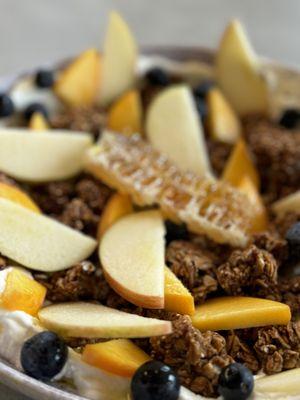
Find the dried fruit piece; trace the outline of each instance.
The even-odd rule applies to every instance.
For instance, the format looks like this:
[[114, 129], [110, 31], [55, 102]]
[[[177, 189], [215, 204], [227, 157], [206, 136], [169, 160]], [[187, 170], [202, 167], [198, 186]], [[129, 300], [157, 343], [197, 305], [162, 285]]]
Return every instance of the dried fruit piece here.
[[0, 306], [10, 311], [21, 310], [33, 316], [37, 314], [43, 303], [46, 295], [46, 288], [25, 273], [16, 268], [12, 268], [7, 274], [5, 287], [0, 296]]
[[87, 170], [110, 186], [115, 188], [123, 193], [128, 193], [138, 205], [148, 206], [158, 204], [167, 218], [177, 222], [181, 221], [186, 223], [190, 231], [205, 234], [219, 243], [228, 243], [239, 246], [245, 246], [248, 239], [246, 232], [249, 225], [252, 207], [246, 196], [224, 182], [217, 182], [207, 178], [202, 178], [191, 173], [185, 173], [181, 171], [169, 160], [153, 149], [151, 145], [136, 135], [129, 137], [120, 134], [105, 132], [102, 136], [99, 146], [94, 147], [88, 152], [85, 165]]
[[0, 182], [0, 197], [11, 201], [23, 206], [28, 209], [35, 212], [40, 213], [41, 213], [41, 211], [36, 203], [24, 192], [15, 186], [10, 185], [3, 182]]
[[280, 215], [287, 214], [285, 213], [291, 212], [295, 213], [300, 212], [300, 190], [279, 200], [272, 204], [272, 210], [273, 210], [275, 214]]
[[142, 134], [142, 113], [143, 113], [141, 100], [139, 92], [136, 90], [131, 90], [123, 95], [114, 103], [113, 103], [108, 112], [107, 123], [107, 127], [113, 131], [119, 132], [127, 135], [131, 135], [135, 133], [139, 133]]
[[150, 360], [149, 356], [131, 341], [127, 339], [117, 339], [101, 343], [86, 345], [82, 355], [82, 360], [87, 363], [108, 372], [112, 374], [130, 378], [141, 365]]
[[46, 119], [43, 114], [39, 112], [35, 112], [31, 117], [29, 123], [29, 129], [37, 131], [49, 130], [49, 126]]
[[195, 314], [191, 317], [194, 326], [201, 331], [212, 330], [224, 330], [239, 329], [271, 325], [287, 325], [291, 318], [290, 308], [286, 305], [282, 303], [265, 299], [249, 297], [220, 297], [213, 299], [207, 300], [204, 304], [197, 307]]

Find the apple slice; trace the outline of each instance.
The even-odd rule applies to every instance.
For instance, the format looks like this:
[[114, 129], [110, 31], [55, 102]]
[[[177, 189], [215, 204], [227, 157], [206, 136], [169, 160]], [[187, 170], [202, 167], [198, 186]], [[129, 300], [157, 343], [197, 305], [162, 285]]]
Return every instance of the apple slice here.
[[48, 329], [58, 333], [64, 337], [104, 338], [130, 338], [147, 337], [165, 335], [172, 332], [172, 324], [168, 321], [147, 318], [113, 309], [97, 304], [78, 302], [70, 303], [55, 304], [47, 307], [40, 310], [38, 316], [43, 326]]
[[[29, 276], [26, 272], [22, 272], [20, 269], [11, 267], [8, 271], [6, 278], [5, 286], [3, 291], [0, 295], [0, 306], [8, 310], [13, 311], [19, 310], [31, 315], [35, 316], [43, 304], [46, 294], [46, 288]], [[0, 273], [4, 273], [7, 271], [5, 270]]]
[[219, 89], [213, 88], [208, 92], [207, 99], [209, 113], [208, 114], [208, 127], [211, 137], [215, 140], [230, 144], [235, 143], [241, 134], [241, 124], [235, 112], [230, 105]]
[[212, 330], [222, 330], [241, 329], [248, 328], [271, 325], [287, 325], [291, 318], [291, 312], [288, 305], [278, 302], [259, 298], [247, 297], [232, 297], [221, 297], [209, 300], [196, 308], [196, 312], [192, 317], [192, 322], [195, 327], [201, 331]]
[[287, 196], [277, 201], [272, 204], [272, 210], [273, 210], [275, 214], [281, 215], [290, 212], [300, 212], [300, 190], [298, 190], [298, 191]]
[[161, 214], [157, 211], [146, 211], [128, 215], [120, 219], [109, 229], [105, 233], [102, 238], [99, 248], [99, 255], [106, 279], [113, 289], [124, 298], [136, 305], [147, 308], [159, 309], [164, 307], [164, 268], [165, 264], [164, 260], [165, 240], [164, 242], [165, 228]]
[[6, 199], [0, 198], [0, 224], [1, 228], [0, 243], [0, 253], [27, 267], [39, 271], [52, 272], [65, 269], [87, 258], [94, 250], [96, 246], [95, 240], [72, 229], [48, 217], [39, 214]]
[[135, 133], [142, 133], [142, 116], [143, 112], [140, 94], [137, 90], [131, 90], [120, 97], [110, 108], [108, 113], [107, 126], [110, 130], [122, 133], [129, 136]]
[[118, 220], [122, 217], [129, 214], [133, 212], [133, 205], [131, 201], [129, 196], [124, 194], [119, 193], [115, 193], [109, 200], [106, 205], [102, 214], [99, 222], [97, 234], [97, 238], [99, 239], [103, 236], [104, 232]]
[[192, 295], [188, 290], [176, 276], [168, 267], [165, 267], [165, 287], [164, 291], [165, 299], [165, 308], [166, 310], [182, 314], [193, 315], [195, 311], [194, 299]]
[[138, 53], [136, 42], [127, 24], [117, 12], [111, 12], [108, 27], [105, 39], [104, 46], [101, 82], [100, 87], [99, 100], [101, 104], [106, 106], [126, 91], [133, 87], [135, 82], [136, 76], [135, 72]]
[[155, 97], [149, 108], [146, 118], [146, 130], [149, 140], [155, 148], [170, 158], [180, 168], [184, 170], [188, 170], [200, 175], [210, 174], [210, 169], [208, 153], [206, 147], [203, 131], [199, 117], [190, 88], [184, 85], [177, 85], [165, 90]]
[[[292, 399], [292, 398], [296, 400], [299, 396], [300, 390], [300, 368], [296, 368], [291, 370], [260, 378], [255, 381], [255, 394], [257, 394], [257, 398], [276, 399]], [[289, 397], [294, 396], [296, 397]]]
[[42, 113], [38, 112], [35, 112], [30, 119], [29, 124], [29, 129], [37, 131], [41, 131], [48, 130], [50, 129], [49, 125]]
[[251, 180], [256, 188], [259, 189], [260, 184], [259, 181], [259, 176], [258, 172], [255, 167], [252, 160], [246, 144], [244, 140], [241, 137], [236, 144], [230, 155], [229, 159], [226, 164], [222, 175], [222, 179], [226, 181], [232, 185], [232, 186], [237, 187], [240, 185], [241, 180], [244, 176], [248, 176]]
[[0, 182], [0, 198], [3, 198], [11, 201], [23, 206], [24, 207], [32, 211], [39, 213], [41, 213], [41, 211], [37, 205], [27, 194], [18, 188], [9, 184], [3, 183], [5, 182]]
[[42, 135], [38, 132], [28, 131], [18, 128], [0, 128], [0, 170], [17, 179], [22, 181], [43, 182], [66, 179], [76, 175], [81, 171], [83, 164], [84, 153], [92, 144], [92, 138], [89, 134], [80, 132], [58, 131], [44, 131]]
[[268, 109], [268, 88], [266, 80], [262, 76], [260, 64], [254, 52], [241, 24], [238, 20], [233, 20], [228, 26], [223, 35], [216, 57], [216, 68], [217, 82], [227, 98], [238, 114], [243, 115], [254, 113], [267, 113]]
[[88, 106], [94, 104], [99, 88], [101, 70], [100, 72], [101, 65], [100, 56], [96, 49], [89, 49], [80, 54], [60, 75], [55, 85], [54, 90], [56, 94], [63, 102], [69, 106]]
[[127, 339], [118, 339], [109, 341], [85, 346], [82, 356], [83, 361], [89, 364], [112, 374], [129, 378], [133, 376], [136, 370], [143, 364], [151, 359], [148, 355], [131, 341]]

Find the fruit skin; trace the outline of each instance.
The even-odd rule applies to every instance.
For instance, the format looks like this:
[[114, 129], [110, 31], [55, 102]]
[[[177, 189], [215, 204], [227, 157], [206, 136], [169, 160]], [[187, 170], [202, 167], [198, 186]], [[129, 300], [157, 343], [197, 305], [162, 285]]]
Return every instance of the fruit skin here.
[[300, 259], [300, 222], [296, 223], [290, 227], [286, 234], [286, 239], [288, 243], [289, 251], [289, 258], [294, 262], [299, 261]]
[[29, 129], [37, 131], [42, 131], [47, 130], [50, 128], [47, 121], [41, 112], [34, 112], [31, 117], [28, 125]]
[[300, 110], [298, 109], [286, 109], [283, 113], [279, 121], [279, 124], [287, 129], [293, 129], [298, 127], [300, 123]]
[[30, 120], [34, 113], [38, 112], [43, 115], [47, 120], [49, 116], [47, 109], [43, 104], [39, 103], [33, 103], [29, 105], [28, 105], [25, 110], [24, 113], [24, 117], [26, 121], [30, 121]]
[[151, 85], [153, 86], [164, 87], [168, 86], [171, 82], [170, 78], [167, 72], [163, 69], [159, 67], [155, 67], [149, 70], [148, 70], [145, 76], [146, 81]]
[[14, 186], [7, 184], [3, 182], [0, 182], [0, 198], [4, 198], [11, 201], [23, 206], [28, 209], [32, 211], [37, 213], [41, 213], [40, 209], [34, 201], [24, 192], [20, 189]]
[[0, 295], [0, 303], [1, 307], [11, 311], [17, 311], [15, 310], [23, 311], [33, 316], [37, 314], [39, 310], [42, 306], [46, 295], [46, 288], [25, 274], [14, 267], [8, 274], [6, 280], [6, 284], [4, 290]]
[[14, 104], [12, 100], [7, 94], [3, 93], [1, 94], [0, 95], [0, 118], [3, 118], [11, 116], [14, 113], [15, 109]]
[[141, 365], [150, 360], [149, 356], [131, 341], [127, 339], [117, 339], [95, 344], [89, 344], [85, 346], [82, 356], [83, 361], [89, 364], [112, 374], [129, 378], [133, 376], [135, 372]]
[[98, 241], [102, 237], [106, 230], [114, 224], [118, 220], [122, 217], [129, 214], [133, 212], [133, 205], [129, 196], [124, 194], [118, 193], [114, 193], [108, 201], [101, 216], [98, 227], [97, 235]]
[[178, 240], [189, 240], [190, 236], [185, 224], [176, 224], [170, 220], [166, 220], [165, 223], [166, 231], [166, 244], [168, 245], [171, 241]]
[[232, 363], [223, 369], [219, 377], [218, 388], [219, 394], [223, 396], [224, 400], [244, 400], [248, 399], [252, 392], [254, 387], [254, 381], [253, 376], [250, 370], [246, 367], [241, 364], [237, 363]]
[[180, 386], [179, 380], [177, 376], [170, 367], [158, 361], [149, 361], [140, 367], [136, 372], [131, 381], [131, 388], [132, 400], [176, 400], [179, 398]]
[[42, 70], [37, 71], [35, 78], [35, 82], [38, 87], [41, 88], [49, 88], [53, 86], [54, 82], [54, 75], [53, 71], [44, 69], [40, 69]]
[[28, 339], [23, 345], [21, 352], [21, 364], [26, 374], [36, 379], [43, 381], [49, 381], [61, 372], [67, 360], [68, 354], [68, 348], [66, 345], [58, 335], [52, 332], [44, 331]]
[[107, 127], [113, 131], [122, 133], [128, 136], [133, 134], [138, 133], [142, 134], [142, 116], [143, 112], [140, 94], [137, 90], [132, 90], [124, 94], [112, 104], [109, 110], [107, 120]]

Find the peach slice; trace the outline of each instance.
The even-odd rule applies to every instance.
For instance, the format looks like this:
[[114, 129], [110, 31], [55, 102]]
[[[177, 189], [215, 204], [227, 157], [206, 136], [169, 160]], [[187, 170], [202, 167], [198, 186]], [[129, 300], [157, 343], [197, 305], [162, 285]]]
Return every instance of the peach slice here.
[[182, 314], [192, 315], [195, 311], [194, 301], [193, 297], [189, 291], [169, 268], [165, 266], [165, 285], [164, 289], [165, 301], [165, 309], [169, 311], [176, 312]]
[[241, 180], [238, 189], [245, 193], [253, 205], [252, 226], [250, 230], [252, 233], [256, 232], [260, 232], [266, 230], [268, 226], [268, 216], [267, 211], [260, 194], [257, 189], [254, 185], [252, 180], [248, 176], [244, 176]]
[[216, 140], [227, 143], [235, 143], [241, 134], [241, 124], [238, 117], [233, 109], [219, 89], [214, 88], [209, 91], [207, 98], [209, 114], [208, 115], [208, 127], [211, 137]]
[[259, 298], [245, 297], [218, 297], [220, 298], [211, 299], [196, 308], [196, 312], [192, 317], [192, 322], [195, 327], [201, 331], [212, 330], [223, 330], [240, 329], [271, 325], [287, 325], [291, 318], [291, 314], [289, 306], [279, 302]]
[[259, 175], [254, 165], [249, 152], [246, 143], [241, 137], [236, 144], [231, 154], [223, 172], [222, 179], [226, 181], [232, 185], [238, 187], [242, 178], [245, 176], [249, 176], [249, 177], [255, 186], [258, 190], [260, 185], [259, 180]]
[[83, 361], [89, 364], [112, 374], [129, 378], [133, 376], [136, 370], [143, 364], [151, 359], [149, 356], [131, 341], [127, 339], [118, 339], [109, 341], [85, 346], [82, 356]]
[[29, 124], [29, 129], [37, 131], [42, 131], [50, 129], [49, 125], [42, 113], [38, 112], [35, 112], [30, 119]]
[[18, 310], [23, 311], [33, 316], [37, 314], [39, 310], [42, 306], [46, 295], [46, 288], [40, 284], [23, 272], [16, 268], [12, 268], [8, 273], [6, 279], [6, 284], [4, 289], [0, 296], [0, 305], [7, 310], [14, 311]]
[[122, 217], [129, 214], [133, 212], [133, 206], [129, 196], [124, 194], [119, 193], [115, 193], [109, 200], [105, 207], [100, 219], [98, 227], [97, 238], [100, 239], [103, 235], [106, 230], [110, 227], [118, 220]]
[[120, 97], [110, 108], [108, 114], [107, 126], [110, 130], [122, 133], [129, 136], [135, 133], [142, 133], [142, 113], [143, 113], [141, 101], [140, 94], [137, 90], [131, 90]]
[[54, 90], [56, 94], [63, 102], [72, 107], [77, 106], [87, 106], [92, 105], [95, 101], [99, 88], [101, 62], [99, 54], [97, 50], [92, 48], [83, 52], [69, 65], [66, 68], [59, 77], [54, 87]]
[[279, 200], [272, 204], [272, 209], [275, 214], [281, 215], [290, 212], [300, 212], [300, 190], [298, 190], [298, 191], [287, 196]]
[[39, 208], [29, 196], [24, 192], [18, 188], [8, 184], [1, 182], [0, 183], [0, 197], [11, 201], [21, 205], [30, 210], [41, 214], [41, 210]]

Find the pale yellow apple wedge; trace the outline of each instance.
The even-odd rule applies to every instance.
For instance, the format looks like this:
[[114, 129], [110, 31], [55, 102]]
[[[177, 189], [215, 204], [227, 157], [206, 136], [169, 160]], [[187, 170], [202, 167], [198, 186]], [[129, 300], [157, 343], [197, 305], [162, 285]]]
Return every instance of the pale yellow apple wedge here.
[[82, 168], [85, 151], [92, 145], [92, 139], [91, 135], [87, 133], [66, 131], [62, 130], [56, 131], [43, 131], [43, 134], [36, 132], [19, 128], [0, 128], [0, 170], [17, 179], [22, 181], [39, 182], [43, 182], [66, 179], [78, 174]]
[[109, 104], [127, 90], [133, 87], [136, 79], [135, 72], [138, 53], [136, 42], [127, 24], [117, 12], [112, 12], [109, 19], [109, 23], [104, 42], [102, 65], [102, 72], [100, 84], [99, 98], [99, 102], [105, 106]]
[[38, 316], [42, 324], [45, 328], [58, 333], [64, 337], [106, 338], [132, 338], [158, 336], [172, 333], [172, 327], [171, 322], [151, 318], [147, 318], [113, 309], [97, 304], [78, 302], [75, 303], [65, 303], [52, 305], [40, 310]]
[[[296, 400], [299, 398], [300, 390], [300, 368], [296, 368], [288, 371], [286, 371], [269, 376], [266, 376], [256, 380], [255, 383], [255, 392], [259, 398], [274, 399], [292, 399]], [[297, 396], [295, 397], [288, 397], [290, 396]]]
[[165, 243], [164, 239], [165, 231], [163, 220], [159, 211], [144, 211], [138, 213], [130, 214], [120, 219], [109, 228], [103, 235], [99, 248], [99, 255], [106, 279], [114, 290], [127, 300], [141, 307], [159, 309], [164, 307], [164, 270], [165, 264], [164, 259]]
[[201, 176], [206, 175], [211, 173], [208, 154], [204, 138], [203, 129], [201, 123], [190, 88], [185, 85], [178, 85], [166, 89], [156, 97], [150, 105], [146, 118], [146, 132], [149, 140], [153, 146], [155, 148], [167, 156], [181, 169], [185, 171], [191, 171]]
[[96, 242], [95, 240], [72, 229], [50, 218], [37, 213], [26, 208], [18, 204], [2, 198], [0, 198], [0, 224], [1, 228], [0, 243], [0, 253], [29, 268], [40, 271], [51, 272], [65, 269], [89, 257], [96, 247]]
[[238, 20], [233, 20], [226, 29], [220, 43], [216, 58], [216, 68], [217, 82], [226, 97], [234, 108], [240, 115], [244, 115], [254, 113], [267, 113], [269, 104], [268, 97], [268, 88], [267, 83], [262, 75], [260, 63], [247, 37], [241, 24]]
[[280, 215], [290, 212], [300, 212], [300, 190], [298, 190], [298, 191], [279, 200], [272, 204], [272, 209], [275, 214], [282, 214]]

